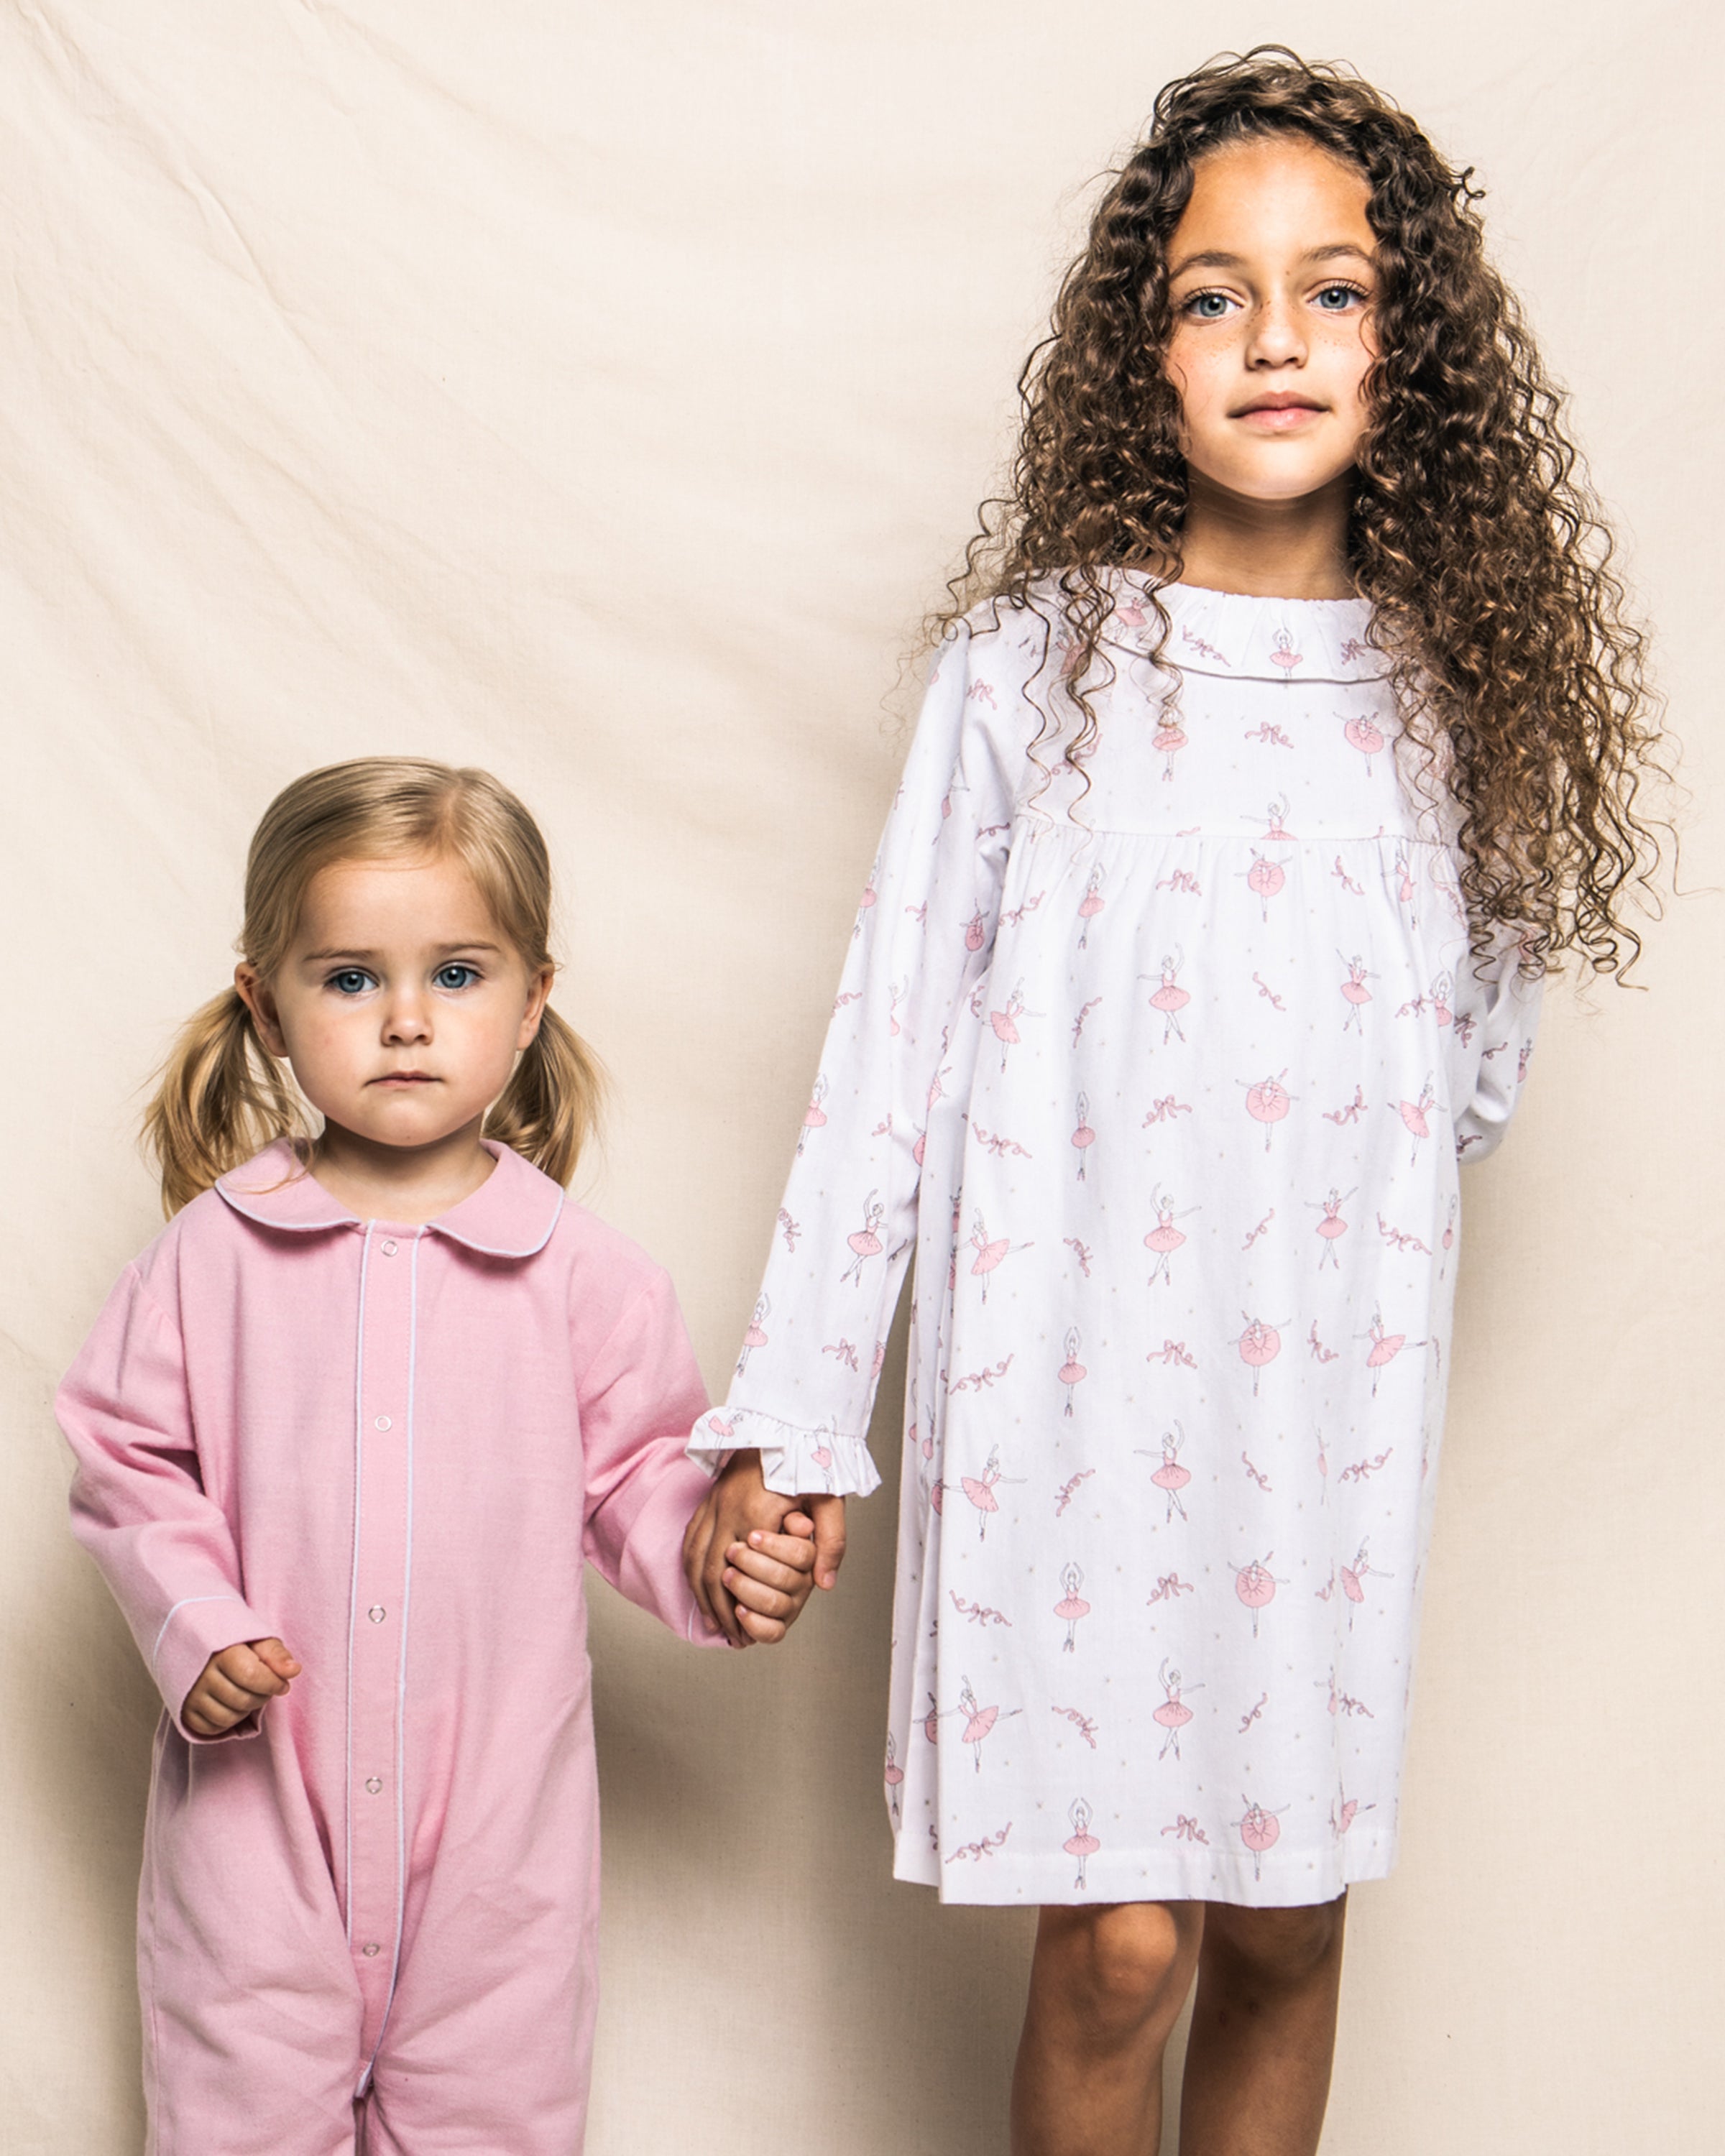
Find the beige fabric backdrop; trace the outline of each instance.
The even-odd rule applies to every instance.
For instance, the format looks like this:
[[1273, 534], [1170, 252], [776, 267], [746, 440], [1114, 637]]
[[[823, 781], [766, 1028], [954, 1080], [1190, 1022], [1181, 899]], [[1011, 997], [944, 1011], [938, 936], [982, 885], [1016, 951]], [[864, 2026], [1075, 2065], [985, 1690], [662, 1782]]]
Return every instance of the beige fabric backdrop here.
[[[1279, 37], [1355, 60], [1490, 185], [1497, 250], [1561, 372], [1599, 483], [1632, 535], [1696, 798], [1691, 880], [1719, 872], [1713, 552], [1721, 488], [1716, 9], [1454, 0], [1440, 10], [1105, 0], [18, 0], [0, 11], [0, 683], [4, 683], [4, 1609], [0, 2150], [120, 2156], [138, 2146], [131, 1903], [154, 1702], [105, 1592], [63, 1528], [67, 1471], [47, 1401], [99, 1298], [154, 1229], [154, 1194], [132, 1143], [138, 1091], [173, 1024], [223, 981], [245, 838], [265, 798], [301, 768], [366, 751], [482, 760], [519, 787], [546, 822], [564, 877], [565, 1010], [601, 1046], [619, 1095], [586, 1189], [673, 1269], [711, 1379], [721, 1386], [752, 1296], [862, 872], [896, 779], [900, 661], [1010, 439], [1012, 382], [1086, 210], [1158, 86], [1222, 45]], [[1717, 2132], [1721, 1452], [1711, 1368], [1724, 1262], [1716, 1133], [1722, 910], [1712, 892], [1679, 905], [1650, 948], [1645, 994], [1558, 995], [1522, 1121], [1471, 1183], [1455, 1384], [1399, 1870], [1356, 1897], [1329, 2148], [1339, 2156], [1699, 2152]], [[720, 1663], [604, 1597], [594, 1627], [608, 1812], [597, 2156], [802, 2148], [819, 2156], [993, 2156], [1021, 1999], [1029, 1924], [892, 1885], [878, 1787], [894, 1514], [890, 1494], [857, 1507], [843, 1588], [787, 1649]]]

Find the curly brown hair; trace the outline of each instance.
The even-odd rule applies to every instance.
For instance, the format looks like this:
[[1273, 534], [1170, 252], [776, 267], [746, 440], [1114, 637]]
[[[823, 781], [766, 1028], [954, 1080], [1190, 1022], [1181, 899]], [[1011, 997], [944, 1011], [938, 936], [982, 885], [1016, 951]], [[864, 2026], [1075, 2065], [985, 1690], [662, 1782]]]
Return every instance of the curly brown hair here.
[[[1486, 259], [1471, 169], [1453, 170], [1410, 118], [1349, 70], [1265, 45], [1217, 59], [1160, 91], [1149, 133], [1114, 177], [1019, 382], [1024, 422], [1007, 494], [986, 501], [940, 624], [947, 627], [982, 600], [1040, 611], [1036, 587], [1056, 598], [1070, 646], [1060, 671], [1082, 721], [1064, 755], [1080, 771], [1097, 734], [1090, 693], [1114, 678], [1106, 635], [1120, 567], [1146, 572], [1154, 587], [1179, 578], [1188, 487], [1178, 396], [1162, 362], [1172, 332], [1168, 252], [1202, 157], [1224, 146], [1277, 132], [1304, 136], [1358, 169], [1368, 182], [1381, 285], [1373, 312], [1377, 357], [1365, 382], [1370, 420], [1358, 451], [1348, 536], [1348, 567], [1415, 738], [1442, 766], [1461, 817], [1462, 883], [1478, 950], [1513, 931], [1532, 973], [1573, 949], [1598, 972], [1618, 972], [1641, 947], [1623, 914], [1629, 886], [1650, 899], [1658, 830], [1635, 813], [1637, 790], [1661, 769], [1640, 630], [1628, 619], [1610, 538], [1563, 425], [1563, 397], [1549, 380], [1516, 299]], [[1169, 622], [1158, 601], [1163, 666]]]

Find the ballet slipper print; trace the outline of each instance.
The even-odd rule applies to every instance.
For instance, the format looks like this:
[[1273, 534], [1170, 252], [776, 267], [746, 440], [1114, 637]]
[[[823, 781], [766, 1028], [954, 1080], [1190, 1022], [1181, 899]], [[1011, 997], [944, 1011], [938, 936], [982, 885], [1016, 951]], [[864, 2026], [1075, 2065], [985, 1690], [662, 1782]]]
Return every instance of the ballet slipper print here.
[[1093, 1815], [1088, 1803], [1079, 1798], [1069, 1809], [1069, 1820], [1075, 1831], [1063, 1844], [1064, 1852], [1075, 1857], [1078, 1866], [1074, 1888], [1079, 1891], [1086, 1891], [1086, 1867], [1089, 1858], [1099, 1851], [1102, 1845], [1089, 1830]]
[[1296, 649], [1291, 637], [1286, 628], [1280, 628], [1275, 632], [1272, 651], [1269, 654], [1271, 663], [1281, 669], [1285, 685], [1291, 685], [1293, 673], [1303, 661], [1303, 654]]
[[764, 1320], [770, 1313], [770, 1299], [763, 1295], [757, 1300], [750, 1322], [744, 1333], [741, 1353], [736, 1368], [737, 1375], [741, 1376], [745, 1373], [749, 1356], [756, 1349], [768, 1344], [768, 1336], [764, 1328]]
[[[1165, 1694], [1163, 1702], [1153, 1710], [1152, 1719], [1167, 1732], [1158, 1760], [1165, 1758], [1171, 1749], [1177, 1761], [1180, 1758], [1179, 1739], [1181, 1730], [1194, 1718], [1193, 1711], [1183, 1704], [1181, 1671], [1169, 1670], [1168, 1660], [1164, 1657], [1158, 1676]], [[1186, 1687], [1195, 1692], [1202, 1686]]]
[[1381, 1374], [1406, 1347], [1422, 1348], [1430, 1343], [1427, 1341], [1409, 1342], [1404, 1334], [1389, 1334], [1384, 1330], [1381, 1311], [1375, 1308], [1368, 1332], [1356, 1337], [1370, 1341], [1370, 1344], [1366, 1359], [1367, 1366], [1373, 1373], [1372, 1395], [1375, 1399]]
[[1374, 721], [1373, 716], [1357, 716], [1347, 718], [1343, 727], [1347, 742], [1365, 757], [1368, 779], [1373, 774], [1373, 761], [1385, 747], [1385, 736]]
[[1011, 1710], [1004, 1717], [999, 1705], [983, 1707], [978, 1706], [969, 1679], [966, 1676], [962, 1681], [960, 1706], [966, 1717], [966, 1724], [960, 1740], [962, 1743], [973, 1746], [975, 1769], [979, 1774], [982, 1763], [982, 1745], [1001, 1718], [1009, 1718], [1023, 1712], [1022, 1708]]
[[1091, 1612], [1091, 1604], [1078, 1593], [1083, 1583], [1083, 1572], [1075, 1564], [1070, 1563], [1063, 1568], [1060, 1578], [1063, 1592], [1062, 1599], [1054, 1606], [1053, 1614], [1067, 1625], [1067, 1635], [1062, 1648], [1063, 1652], [1076, 1652], [1076, 1630], [1078, 1622]]
[[1089, 1123], [1089, 1105], [1086, 1095], [1079, 1093], [1076, 1105], [1077, 1120], [1070, 1142], [1077, 1154], [1076, 1179], [1081, 1183], [1086, 1180], [1087, 1152], [1095, 1142], [1096, 1134]]
[[1105, 908], [1106, 901], [1101, 894], [1104, 871], [1099, 867], [1092, 870], [1087, 881], [1085, 894], [1077, 909], [1081, 926], [1078, 948], [1087, 948], [1087, 938], [1090, 924]]
[[1179, 1463], [1178, 1455], [1185, 1440], [1183, 1425], [1177, 1421], [1162, 1437], [1159, 1453], [1151, 1453], [1139, 1447], [1137, 1455], [1158, 1458], [1160, 1463], [1152, 1476], [1152, 1482], [1164, 1493], [1167, 1501], [1165, 1522], [1170, 1525], [1177, 1512], [1183, 1521], [1189, 1519], [1180, 1492], [1192, 1481], [1191, 1472]]
[[1280, 1321], [1272, 1325], [1243, 1312], [1246, 1330], [1232, 1343], [1237, 1346], [1241, 1358], [1254, 1372], [1253, 1394], [1257, 1398], [1261, 1372], [1279, 1356], [1281, 1345], [1280, 1327], [1291, 1321]]
[[[1352, 1188], [1344, 1194], [1332, 1187], [1326, 1199], [1315, 1204], [1323, 1215], [1315, 1229], [1323, 1245], [1318, 1264], [1321, 1271], [1327, 1263], [1339, 1272], [1341, 1269], [1337, 1245], [1348, 1231], [1348, 1224], [1341, 1216], [1341, 1207], [1357, 1193]], [[1308, 1208], [1313, 1205], [1313, 1201], [1307, 1201]]]
[[1430, 1137], [1430, 1113], [1435, 1102], [1435, 1093], [1429, 1074], [1417, 1101], [1400, 1101], [1396, 1104], [1399, 1114], [1413, 1142], [1410, 1150], [1410, 1164], [1417, 1167], [1420, 1144]]
[[1057, 1373], [1057, 1381], [1065, 1389], [1066, 1397], [1063, 1419], [1070, 1419], [1074, 1412], [1074, 1396], [1076, 1386], [1088, 1375], [1087, 1368], [1076, 1360], [1081, 1338], [1076, 1327], [1068, 1329], [1064, 1342], [1064, 1360]]
[[1188, 744], [1188, 736], [1176, 716], [1164, 715], [1152, 738], [1153, 748], [1164, 756], [1163, 781], [1172, 781], [1174, 776], [1174, 756]]
[[1255, 847], [1251, 865], [1245, 877], [1250, 890], [1259, 898], [1263, 921], [1266, 926], [1269, 918], [1268, 901], [1282, 891], [1286, 881], [1284, 865], [1259, 852]]
[[1275, 1553], [1271, 1552], [1261, 1561], [1254, 1559], [1243, 1567], [1234, 1567], [1236, 1577], [1236, 1595], [1240, 1603], [1251, 1612], [1253, 1639], [1259, 1637], [1259, 1614], [1274, 1600], [1278, 1584], [1287, 1584], [1270, 1573], [1267, 1568]]
[[964, 1494], [978, 1514], [979, 1540], [985, 1541], [987, 1524], [990, 1517], [998, 1513], [1000, 1508], [993, 1493], [996, 1486], [1004, 1482], [1019, 1483], [1024, 1478], [1003, 1476], [997, 1447], [992, 1449], [982, 1477], [961, 1476], [961, 1486]]
[[983, 1215], [978, 1213], [975, 1217], [970, 1243], [976, 1254], [970, 1270], [973, 1277], [980, 1277], [983, 1282], [981, 1299], [986, 1304], [989, 1276], [1012, 1255], [1016, 1255], [1034, 1246], [1034, 1240], [1014, 1246], [1008, 1239], [989, 1240]]
[[1140, 976], [1141, 978], [1159, 978], [1159, 984], [1149, 1000], [1151, 1008], [1162, 1014], [1164, 1021], [1163, 1044], [1165, 1047], [1176, 1037], [1184, 1043], [1185, 1038], [1178, 1014], [1192, 1000], [1189, 993], [1178, 985], [1178, 974], [1183, 963], [1182, 953], [1178, 951], [1162, 958], [1158, 977]]
[[824, 1073], [818, 1075], [803, 1120], [803, 1127], [798, 1139], [796, 1150], [798, 1156], [802, 1154], [809, 1135], [814, 1132], [825, 1127], [828, 1119], [822, 1105], [829, 1091], [828, 1082]]
[[1171, 1259], [1189, 1239], [1173, 1224], [1178, 1218], [1189, 1217], [1198, 1208], [1187, 1209], [1183, 1212], [1176, 1212], [1171, 1202], [1159, 1191], [1152, 1194], [1158, 1217], [1158, 1225], [1143, 1237], [1145, 1247], [1153, 1253], [1156, 1260], [1147, 1283], [1153, 1287], [1158, 1278], [1172, 1286]]
[[1249, 1114], [1265, 1128], [1265, 1151], [1270, 1151], [1274, 1125], [1286, 1117], [1294, 1097], [1285, 1088], [1286, 1070], [1255, 1082], [1238, 1081], [1246, 1088], [1245, 1106]]
[[[1261, 1881], [1261, 1857], [1276, 1845], [1281, 1833], [1276, 1812], [1269, 1811], [1243, 1794], [1242, 1800], [1246, 1808], [1243, 1820], [1235, 1823], [1247, 1850], [1254, 1856], [1254, 1881]], [[1285, 1811], [1286, 1805], [1277, 1809]]]
[[847, 1237], [847, 1244], [854, 1256], [840, 1277], [845, 1281], [854, 1281], [860, 1286], [863, 1268], [870, 1260], [881, 1255], [884, 1247], [878, 1232], [884, 1222], [885, 1209], [875, 1192], [871, 1192], [865, 1206], [862, 1228]]
[[1363, 1008], [1373, 999], [1365, 983], [1376, 976], [1368, 971], [1362, 958], [1357, 956], [1342, 960], [1349, 977], [1341, 985], [1340, 993], [1349, 1005], [1342, 1031], [1355, 1029], [1363, 1034]]

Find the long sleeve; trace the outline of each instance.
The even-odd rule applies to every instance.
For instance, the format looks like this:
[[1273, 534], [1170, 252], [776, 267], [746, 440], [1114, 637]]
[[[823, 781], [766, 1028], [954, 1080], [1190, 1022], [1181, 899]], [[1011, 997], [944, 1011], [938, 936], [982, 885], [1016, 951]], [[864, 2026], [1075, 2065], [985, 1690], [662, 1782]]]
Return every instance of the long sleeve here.
[[191, 1743], [228, 1742], [258, 1733], [254, 1717], [221, 1739], [198, 1739], [180, 1720], [183, 1701], [211, 1656], [230, 1645], [270, 1635], [277, 1628], [244, 1599], [239, 1559], [229, 1521], [203, 1486], [179, 1332], [130, 1267], [117, 1285], [56, 1397], [57, 1418], [79, 1464], [71, 1493], [72, 1529], [106, 1578], [176, 1726]]
[[1502, 1142], [1525, 1082], [1537, 1034], [1543, 995], [1543, 977], [1530, 979], [1519, 972], [1519, 942], [1507, 938], [1479, 977], [1470, 965], [1464, 968], [1457, 988], [1456, 1024], [1469, 1027], [1474, 1036], [1469, 1043], [1478, 1056], [1471, 1096], [1456, 1118], [1457, 1152], [1465, 1163], [1484, 1158]]
[[706, 1472], [685, 1456], [686, 1433], [707, 1404], [706, 1392], [668, 1277], [660, 1273], [630, 1302], [582, 1376], [578, 1394], [586, 1476], [585, 1554], [608, 1584], [695, 1645], [724, 1645], [723, 1635], [709, 1631], [686, 1585], [681, 1563], [682, 1538], [687, 1522], [711, 1486]]
[[973, 638], [963, 629], [940, 652], [911, 752], [859, 915], [760, 1292], [727, 1402], [696, 1427], [690, 1452], [713, 1467], [734, 1447], [759, 1446], [768, 1485], [783, 1492], [869, 1493], [880, 1481], [865, 1435], [887, 1333], [916, 1236], [922, 1135], [965, 1001], [989, 963], [999, 907], [1014, 790], [993, 730], [994, 688], [974, 670]]

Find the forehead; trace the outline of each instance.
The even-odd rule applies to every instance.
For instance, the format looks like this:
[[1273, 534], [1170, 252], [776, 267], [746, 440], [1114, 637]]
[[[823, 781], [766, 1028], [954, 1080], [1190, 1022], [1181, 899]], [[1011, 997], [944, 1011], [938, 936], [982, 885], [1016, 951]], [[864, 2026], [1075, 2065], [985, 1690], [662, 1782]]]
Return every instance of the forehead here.
[[1348, 244], [1369, 255], [1375, 240], [1366, 213], [1371, 191], [1362, 172], [1309, 140], [1296, 136], [1271, 135], [1226, 146], [1205, 155], [1195, 164], [1192, 193], [1172, 239], [1169, 259], [1176, 265], [1194, 253], [1226, 253], [1247, 264], [1293, 260], [1317, 249]]
[[434, 944], [495, 940], [498, 930], [487, 900], [467, 866], [455, 856], [444, 855], [339, 861], [325, 865], [311, 879], [301, 906], [296, 940], [305, 945], [336, 942], [372, 944], [385, 940]]

